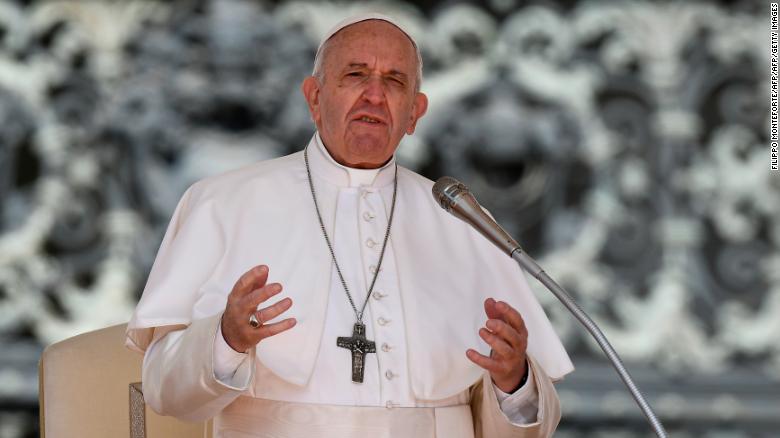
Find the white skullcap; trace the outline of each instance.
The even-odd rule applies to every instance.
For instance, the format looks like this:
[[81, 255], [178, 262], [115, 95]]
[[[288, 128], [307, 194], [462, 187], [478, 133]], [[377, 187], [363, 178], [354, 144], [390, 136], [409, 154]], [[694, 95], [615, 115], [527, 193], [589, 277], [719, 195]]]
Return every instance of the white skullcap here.
[[317, 67], [317, 60], [319, 60], [323, 46], [328, 40], [341, 30], [349, 26], [363, 21], [372, 20], [379, 20], [384, 21], [396, 27], [406, 35], [412, 43], [415, 49], [417, 58], [420, 63], [419, 69], [421, 74], [421, 63], [422, 59], [417, 43], [411, 35], [398, 20], [383, 14], [375, 12], [364, 12], [345, 18], [332, 27], [322, 38], [318, 47], [315, 57], [315, 74]]
[[383, 14], [374, 12], [364, 12], [348, 17], [342, 20], [335, 25], [325, 34], [321, 40], [317, 51], [319, 52], [325, 42], [342, 29], [354, 24], [364, 21], [371, 20], [379, 20], [387, 22], [401, 30], [412, 42], [416, 49], [417, 47], [416, 42], [410, 34], [398, 20]]

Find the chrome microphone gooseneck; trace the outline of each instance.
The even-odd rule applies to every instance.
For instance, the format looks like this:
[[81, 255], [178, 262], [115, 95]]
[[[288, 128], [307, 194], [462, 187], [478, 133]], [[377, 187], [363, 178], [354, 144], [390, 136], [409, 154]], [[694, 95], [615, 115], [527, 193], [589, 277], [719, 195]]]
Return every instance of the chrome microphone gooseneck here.
[[453, 178], [444, 176], [433, 185], [433, 196], [443, 209], [469, 224], [511, 257], [527, 272], [542, 283], [575, 317], [586, 329], [596, 341], [608, 358], [649, 422], [658, 437], [666, 438], [667, 434], [663, 426], [632, 379], [617, 353], [597, 325], [581, 308], [562, 287], [555, 282], [520, 246], [512, 237], [485, 212], [465, 185]]

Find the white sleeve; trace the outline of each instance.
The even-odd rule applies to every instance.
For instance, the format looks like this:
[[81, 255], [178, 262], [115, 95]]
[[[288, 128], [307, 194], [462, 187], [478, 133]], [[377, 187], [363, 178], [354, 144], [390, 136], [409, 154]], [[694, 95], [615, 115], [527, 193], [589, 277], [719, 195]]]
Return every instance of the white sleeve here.
[[203, 421], [216, 415], [249, 388], [254, 372], [254, 348], [248, 352], [247, 358], [226, 381], [217, 377], [214, 371], [215, 341], [220, 326], [221, 314], [193, 321], [186, 329], [173, 331], [152, 343], [146, 351], [142, 368], [143, 393], [146, 403], [158, 414], [171, 416], [190, 421]]
[[513, 424], [518, 425], [526, 425], [536, 423], [539, 406], [538, 394], [532, 370], [528, 365], [528, 375], [525, 384], [512, 394], [505, 393], [494, 384], [493, 387], [500, 407], [502, 411]]
[[222, 334], [220, 323], [217, 334], [214, 340], [213, 352], [214, 356], [214, 373], [216, 378], [223, 383], [229, 386], [238, 387], [247, 387], [251, 373], [249, 366], [248, 353], [242, 353], [235, 350], [228, 345]]

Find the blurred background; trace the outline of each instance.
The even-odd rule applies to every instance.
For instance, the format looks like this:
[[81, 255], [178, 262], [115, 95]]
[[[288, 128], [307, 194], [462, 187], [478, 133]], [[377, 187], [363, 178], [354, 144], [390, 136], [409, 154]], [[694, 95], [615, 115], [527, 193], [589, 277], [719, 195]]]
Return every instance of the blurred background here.
[[[319, 37], [342, 16], [362, 10], [379, 10], [405, 20], [422, 48], [425, 65], [424, 90], [432, 103], [415, 136], [405, 139], [398, 153], [400, 162], [432, 179], [451, 174], [464, 182], [540, 263], [574, 295], [606, 333], [674, 437], [775, 437], [780, 425], [780, 172], [771, 172], [768, 141], [769, 5], [763, 1], [683, 2], [524, 1], [520, 0], [326, 3], [216, 0], [208, 1], [0, 1], [0, 438], [37, 437], [37, 361], [44, 346], [83, 332], [127, 321], [140, 295], [173, 208], [185, 189], [196, 180], [248, 163], [299, 151], [314, 132], [298, 84], [310, 72]], [[642, 415], [597, 347], [555, 299], [534, 283], [537, 293], [578, 368], [559, 387], [564, 413], [557, 437], [651, 437]]]

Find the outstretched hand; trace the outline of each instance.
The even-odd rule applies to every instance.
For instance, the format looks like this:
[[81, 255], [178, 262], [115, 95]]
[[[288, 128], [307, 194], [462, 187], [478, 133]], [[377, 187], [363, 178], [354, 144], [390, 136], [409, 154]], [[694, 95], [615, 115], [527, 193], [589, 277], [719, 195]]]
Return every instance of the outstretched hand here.
[[[221, 320], [221, 328], [223, 337], [230, 347], [239, 352], [245, 352], [253, 347], [263, 339], [277, 334], [293, 327], [297, 321], [293, 318], [288, 318], [281, 321], [269, 324], [264, 323], [282, 314], [292, 306], [292, 301], [289, 297], [279, 301], [272, 305], [258, 310], [258, 306], [283, 290], [281, 284], [277, 283], [266, 284], [269, 270], [267, 266], [260, 265], [254, 267], [242, 275], [235, 284], [227, 299], [227, 304]], [[249, 318], [254, 313], [260, 324], [256, 329], [249, 324]]]
[[468, 349], [465, 354], [473, 362], [490, 373], [491, 378], [494, 384], [505, 393], [511, 393], [517, 390], [527, 373], [526, 353], [528, 333], [520, 313], [503, 301], [496, 301], [492, 298], [488, 298], [484, 304], [485, 311], [487, 318], [486, 327], [480, 328], [479, 335], [492, 349], [489, 357], [481, 354], [473, 349]]

